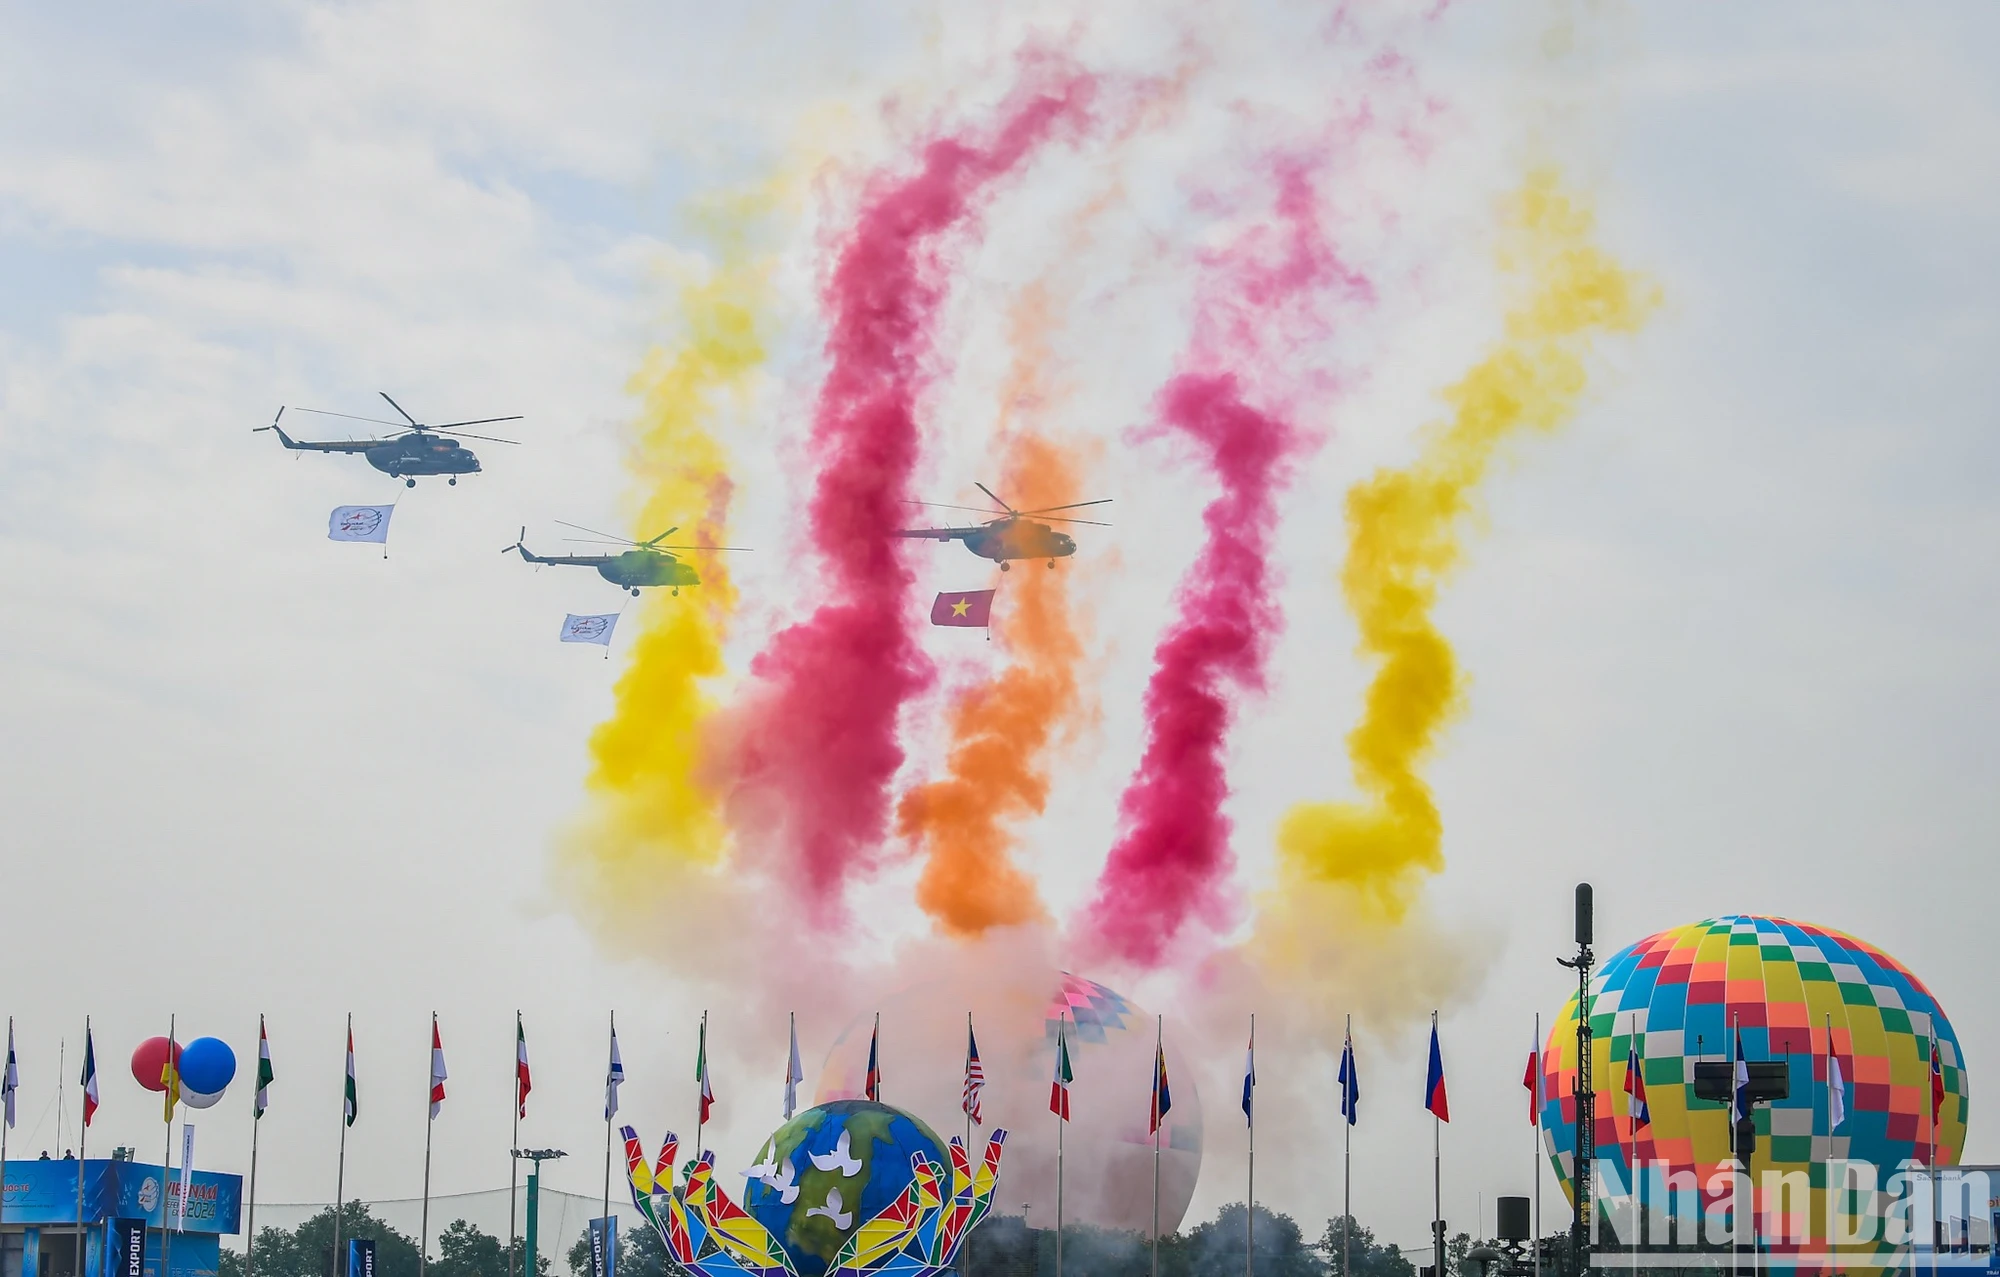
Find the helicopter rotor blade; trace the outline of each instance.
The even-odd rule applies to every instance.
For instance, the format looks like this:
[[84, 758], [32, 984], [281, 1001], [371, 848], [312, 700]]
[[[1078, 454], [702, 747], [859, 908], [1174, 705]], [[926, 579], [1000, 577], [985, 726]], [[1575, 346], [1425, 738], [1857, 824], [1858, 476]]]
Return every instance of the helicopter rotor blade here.
[[636, 543], [643, 548], [650, 548], [679, 530], [680, 526], [676, 525], [648, 540]]
[[635, 546], [639, 543], [621, 537], [560, 520], [555, 520], [559, 525], [629, 546]]
[[752, 552], [754, 548], [748, 547], [718, 546], [706, 545], [655, 545], [649, 542], [645, 548], [662, 550], [699, 551], [723, 551]]
[[456, 438], [465, 438], [520, 446], [520, 441], [510, 440], [502, 438], [446, 429], [438, 427], [427, 427], [425, 432], [449, 435]]
[[385, 392], [378, 392], [413, 428], [422, 429], [422, 424], [415, 419]]
[[388, 426], [404, 431], [408, 429], [402, 423], [325, 410], [303, 409], [294, 410], [319, 415], [324, 415]]
[[1109, 527], [1114, 525], [1105, 522], [1057, 516], [1052, 516], [1041, 521], [1050, 522], [1059, 522], [1094, 526]]
[[974, 484], [993, 501], [1009, 514], [1019, 513], [995, 494], [981, 482]]
[[1081, 508], [1110, 503], [1115, 499], [1098, 499], [1100, 500], [1087, 501], [1018, 512], [1024, 515], [1040, 515], [1068, 509]]
[[523, 416], [515, 415], [496, 418], [471, 420], [446, 423], [424, 428], [435, 431], [448, 430], [473, 425], [494, 423], [515, 420], [524, 420]]
[[633, 543], [603, 540], [590, 538], [566, 537], [560, 539], [567, 543], [583, 544], [607, 546], [629, 546]]
[[919, 506], [957, 510], [979, 513], [991, 517], [997, 513], [989, 508], [969, 507], [951, 504], [919, 501], [904, 499], [902, 503]]

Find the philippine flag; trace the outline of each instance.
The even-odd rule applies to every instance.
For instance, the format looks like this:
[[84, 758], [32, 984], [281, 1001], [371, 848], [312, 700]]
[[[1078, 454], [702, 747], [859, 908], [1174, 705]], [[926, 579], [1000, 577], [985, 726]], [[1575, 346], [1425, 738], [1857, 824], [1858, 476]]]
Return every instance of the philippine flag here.
[[1624, 1088], [1629, 1097], [1628, 1110], [1634, 1132], [1650, 1123], [1650, 1118], [1640, 1057], [1635, 1039], [1628, 1048], [1628, 1056], [1624, 1084]]
[[1449, 1118], [1446, 1084], [1435, 1014], [1430, 1044], [1425, 1106], [1438, 1120], [1448, 1122]]

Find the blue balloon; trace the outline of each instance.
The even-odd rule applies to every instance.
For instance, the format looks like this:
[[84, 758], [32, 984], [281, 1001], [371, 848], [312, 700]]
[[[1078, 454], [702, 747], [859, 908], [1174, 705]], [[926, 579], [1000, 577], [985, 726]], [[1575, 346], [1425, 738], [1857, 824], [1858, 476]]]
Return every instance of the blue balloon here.
[[236, 1071], [236, 1059], [232, 1049], [224, 1041], [211, 1037], [200, 1037], [190, 1042], [182, 1049], [179, 1068], [183, 1090], [206, 1095], [221, 1093], [233, 1079]]

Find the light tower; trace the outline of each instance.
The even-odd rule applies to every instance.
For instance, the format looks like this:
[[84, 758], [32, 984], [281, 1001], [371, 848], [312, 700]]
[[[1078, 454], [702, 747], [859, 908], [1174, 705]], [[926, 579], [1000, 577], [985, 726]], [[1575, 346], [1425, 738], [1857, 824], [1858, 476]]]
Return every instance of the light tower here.
[[1574, 1090], [1575, 1149], [1572, 1181], [1574, 1197], [1570, 1272], [1580, 1275], [1586, 1270], [1592, 1211], [1592, 1159], [1595, 1135], [1591, 1048], [1590, 975], [1593, 964], [1592, 886], [1582, 882], [1575, 887], [1575, 938], [1578, 950], [1575, 959], [1558, 959], [1560, 964], [1578, 973], [1577, 1068]]

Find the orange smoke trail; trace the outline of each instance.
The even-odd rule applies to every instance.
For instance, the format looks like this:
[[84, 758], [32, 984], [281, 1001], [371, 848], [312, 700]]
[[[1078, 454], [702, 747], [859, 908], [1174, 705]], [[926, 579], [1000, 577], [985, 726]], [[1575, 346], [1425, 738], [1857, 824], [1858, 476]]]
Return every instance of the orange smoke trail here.
[[[1067, 571], [1010, 573], [1004, 611], [996, 615], [994, 634], [1012, 661], [994, 677], [959, 694], [952, 708], [948, 775], [907, 792], [898, 806], [898, 833], [922, 846], [928, 856], [917, 886], [918, 903], [948, 934], [973, 936], [992, 928], [1039, 920], [1046, 915], [1033, 882], [1011, 858], [1012, 826], [1043, 812], [1049, 789], [1048, 748], [1054, 735], [1080, 713], [1076, 671], [1083, 649], [1071, 612]], [[1024, 290], [1011, 318], [1013, 362], [1002, 389], [1004, 452], [1002, 490], [1019, 507], [1029, 509], [1078, 501], [1082, 464], [1078, 452], [1031, 428], [1016, 428], [1009, 419], [1017, 410], [1035, 411], [1048, 397], [1050, 305], [1048, 287], [1039, 282]]]

